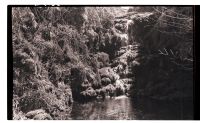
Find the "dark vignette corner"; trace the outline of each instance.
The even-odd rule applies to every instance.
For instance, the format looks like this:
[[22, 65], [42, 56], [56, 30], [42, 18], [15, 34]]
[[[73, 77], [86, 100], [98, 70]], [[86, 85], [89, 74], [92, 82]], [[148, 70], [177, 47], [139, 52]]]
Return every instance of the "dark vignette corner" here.
[[13, 69], [13, 60], [12, 43], [12, 22], [11, 18], [12, 12], [12, 6], [8, 5], [7, 8], [7, 118], [8, 120], [12, 120], [12, 106], [13, 90], [13, 71], [12, 73]]
[[194, 35], [195, 39], [194, 44], [194, 62], [195, 60], [194, 67], [194, 119], [196, 120], [200, 120], [200, 112], [199, 108], [200, 110], [199, 103], [200, 103], [199, 98], [200, 91], [199, 84], [199, 80], [200, 78], [198, 77], [199, 69], [199, 61], [200, 59], [198, 50], [199, 42], [198, 43], [199, 35], [199, 31], [200, 31], [198, 27], [200, 26], [199, 23], [200, 20], [199, 19], [200, 16], [198, 12], [200, 11], [200, 6], [194, 6], [194, 31], [195, 31]]

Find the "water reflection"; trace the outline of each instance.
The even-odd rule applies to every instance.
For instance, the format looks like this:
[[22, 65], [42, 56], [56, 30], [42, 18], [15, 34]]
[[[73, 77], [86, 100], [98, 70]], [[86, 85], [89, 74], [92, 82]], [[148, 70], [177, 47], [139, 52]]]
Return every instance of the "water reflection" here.
[[192, 101], [183, 101], [183, 100], [176, 102], [159, 101], [147, 99], [139, 99], [134, 101], [134, 105], [133, 108], [138, 110], [137, 111], [136, 113], [137, 119], [150, 120], [189, 120], [193, 119], [193, 105]]
[[178, 103], [160, 102], [147, 99], [132, 100], [132, 99], [125, 97], [121, 97], [123, 98], [108, 99], [89, 102], [81, 104], [74, 102], [71, 114], [71, 119], [78, 120], [150, 120], [152, 119], [157, 120], [161, 119], [163, 120], [168, 119], [172, 120], [179, 119], [192, 119], [193, 117], [192, 102], [191, 104], [187, 103], [182, 104]]

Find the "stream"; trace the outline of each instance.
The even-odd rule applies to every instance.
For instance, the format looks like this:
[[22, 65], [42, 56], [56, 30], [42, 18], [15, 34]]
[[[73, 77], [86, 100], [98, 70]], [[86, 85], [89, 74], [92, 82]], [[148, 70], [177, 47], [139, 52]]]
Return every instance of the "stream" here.
[[75, 102], [73, 105], [71, 115], [71, 119], [74, 120], [172, 120], [189, 119], [193, 119], [193, 112], [192, 107], [188, 107], [188, 102], [183, 102], [182, 104], [178, 103], [166, 102], [159, 102], [154, 100], [148, 99], [132, 99], [128, 97], [124, 96], [119, 96], [121, 97], [112, 98], [112, 99], [108, 98], [104, 100], [95, 100], [90, 102], [84, 103], [79, 103]]
[[[181, 100], [176, 102], [162, 101], [154, 100], [147, 98], [134, 99], [123, 95], [124, 96], [118, 96], [118, 97], [95, 100], [83, 103], [74, 102], [72, 108], [71, 114], [70, 115], [70, 119], [75, 120], [189, 120], [193, 119], [193, 106], [192, 101], [185, 101]], [[130, 64], [128, 62], [128, 57], [131, 57], [130, 56], [135, 58], [137, 55], [137, 49], [138, 45], [136, 44], [134, 45], [129, 45], [120, 48], [119, 53], [120, 54], [118, 57], [119, 66], [117, 66], [115, 71], [121, 69], [121, 71], [131, 71], [129, 69], [121, 68], [120, 67], [121, 62], [125, 63], [126, 65]], [[129, 25], [133, 21], [129, 20], [124, 21], [123, 19], [118, 19], [120, 20], [116, 20], [116, 24], [118, 23], [119, 25], [123, 23], [123, 25]], [[125, 42], [129, 42], [127, 37], [128, 35], [129, 34], [125, 33], [120, 34], [115, 31], [116, 35], [120, 35], [119, 36], [124, 38]], [[118, 79], [115, 84], [116, 85], [124, 86], [124, 83], [120, 82], [118, 77]], [[127, 32], [128, 30], [124, 31]], [[121, 75], [120, 78], [122, 78]], [[120, 27], [121, 28], [124, 26]]]

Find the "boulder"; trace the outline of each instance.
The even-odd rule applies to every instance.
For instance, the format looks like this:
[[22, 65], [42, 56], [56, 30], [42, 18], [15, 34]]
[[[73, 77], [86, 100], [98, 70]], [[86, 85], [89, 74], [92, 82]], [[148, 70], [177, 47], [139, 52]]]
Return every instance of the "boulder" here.
[[46, 110], [40, 109], [36, 109], [38, 110], [29, 111], [25, 116], [30, 119], [39, 120], [52, 120], [52, 117], [48, 114], [44, 111]]
[[41, 114], [38, 114], [32, 118], [35, 120], [53, 120], [51, 116], [49, 114], [45, 113], [39, 113]]
[[99, 73], [101, 77], [101, 78], [106, 77], [110, 79], [112, 83], [113, 83], [121, 77], [111, 69], [113, 68], [107, 67], [106, 67], [104, 68], [99, 69]]
[[101, 84], [104, 86], [105, 86], [111, 83], [111, 80], [109, 78], [105, 77], [104, 76], [101, 80]]
[[87, 88], [84, 92], [83, 90], [80, 94], [85, 98], [93, 98], [97, 96], [96, 91], [91, 87]]
[[37, 115], [43, 113], [41, 114], [45, 113], [45, 110], [41, 109], [36, 109], [38, 110], [29, 111], [28, 114], [27, 112], [25, 116], [28, 118], [32, 119], [33, 117]]

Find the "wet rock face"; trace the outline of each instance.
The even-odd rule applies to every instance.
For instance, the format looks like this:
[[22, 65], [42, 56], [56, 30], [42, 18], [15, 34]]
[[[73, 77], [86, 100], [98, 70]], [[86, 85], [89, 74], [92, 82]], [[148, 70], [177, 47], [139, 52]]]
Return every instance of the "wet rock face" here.
[[[193, 83], [193, 77], [192, 79], [193, 74], [192, 69], [187, 69], [181, 66], [185, 64], [177, 57], [181, 61], [176, 60], [171, 57], [170, 50], [179, 52], [183, 48], [177, 47], [181, 44], [185, 44], [184, 40], [180, 41], [182, 39], [179, 39], [175, 36], [170, 35], [170, 36], [156, 30], [153, 27], [157, 26], [155, 20], [158, 20], [158, 13], [153, 13], [146, 12], [132, 16], [133, 23], [130, 25], [128, 33], [130, 39], [136, 42], [140, 45], [138, 48], [138, 53], [133, 63], [136, 64], [132, 66], [132, 70], [135, 76], [135, 91], [133, 92], [135, 96], [145, 96], [161, 100], [175, 100], [180, 98], [187, 99], [192, 99]], [[166, 55], [159, 54], [159, 49], [166, 49]], [[166, 31], [170, 31], [168, 27], [162, 27]], [[189, 63], [191, 67], [193, 63]], [[188, 57], [185, 53], [184, 56]], [[161, 30], [161, 27], [157, 27], [160, 28]]]

